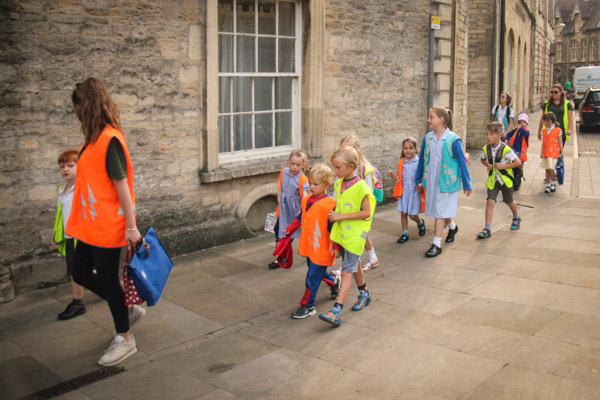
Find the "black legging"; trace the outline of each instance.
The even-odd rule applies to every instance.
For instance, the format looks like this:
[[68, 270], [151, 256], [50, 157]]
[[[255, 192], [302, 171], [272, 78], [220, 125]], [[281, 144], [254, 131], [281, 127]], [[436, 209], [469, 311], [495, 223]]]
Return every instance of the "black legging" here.
[[[73, 275], [73, 280], [80, 285], [88, 289], [107, 301], [111, 312], [117, 333], [124, 333], [129, 331], [128, 307], [125, 304], [124, 292], [120, 282], [119, 275], [120, 256], [121, 248], [104, 248], [93, 246], [78, 240], [75, 251], [75, 259]], [[92, 272], [96, 269], [96, 273]]]

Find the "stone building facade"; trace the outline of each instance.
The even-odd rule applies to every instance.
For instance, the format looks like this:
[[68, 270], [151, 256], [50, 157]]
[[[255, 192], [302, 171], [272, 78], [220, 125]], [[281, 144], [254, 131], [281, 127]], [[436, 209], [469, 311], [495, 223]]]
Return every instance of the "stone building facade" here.
[[[121, 118], [134, 165], [139, 227], [154, 225], [171, 254], [178, 254], [253, 235], [262, 226], [266, 212], [274, 210], [277, 177], [292, 147], [306, 148], [313, 161], [327, 159], [345, 134], [358, 134], [367, 157], [382, 170], [397, 163], [401, 139], [409, 135], [420, 137], [426, 132], [429, 13], [442, 14], [442, 31], [437, 32], [436, 93], [448, 107], [466, 102], [464, 53], [454, 49], [466, 47], [465, 25], [456, 35], [454, 18], [466, 19], [465, 1], [365, 1], [319, 0], [261, 1], [256, 0], [35, 1], [3, 1], [1, 19], [2, 51], [0, 56], [1, 185], [0, 203], [2, 243], [0, 248], [17, 294], [65, 279], [64, 262], [50, 243], [60, 177], [55, 159], [64, 149], [81, 147], [82, 137], [69, 100], [74, 84], [91, 75], [103, 79], [121, 110]], [[454, 70], [459, 66], [462, 86], [455, 84]]]
[[553, 0], [505, 0], [494, 2], [482, 0], [470, 0], [468, 10], [469, 77], [468, 82], [469, 103], [468, 112], [468, 146], [479, 147], [486, 143], [485, 134], [485, 125], [489, 122], [491, 109], [498, 101], [499, 92], [504, 90], [512, 95], [512, 107], [516, 114], [522, 111], [526, 112], [536, 109], [544, 100], [552, 83], [550, 51], [553, 40], [552, 22]]
[[556, 31], [556, 43], [554, 67], [554, 80], [563, 84], [568, 80], [572, 81], [574, 70], [578, 67], [590, 65], [600, 65], [600, 1], [596, 0], [578, 1], [572, 1], [558, 0], [555, 6], [554, 17], [554, 24]]
[[[5, 301], [14, 287], [17, 294], [66, 280], [64, 262], [50, 243], [60, 180], [56, 159], [65, 148], [80, 148], [83, 139], [69, 100], [74, 84], [92, 75], [105, 81], [121, 112], [121, 120], [134, 166], [138, 224], [143, 229], [153, 224], [172, 256], [255, 235], [262, 227], [266, 213], [275, 210], [277, 173], [285, 165], [291, 148], [303, 147], [314, 161], [327, 161], [343, 136], [358, 134], [366, 157], [382, 171], [397, 164], [402, 139], [408, 136], [422, 138], [427, 129], [428, 60], [430, 13], [441, 17], [440, 30], [435, 31], [435, 44], [433, 104], [454, 109], [454, 130], [469, 144], [473, 106], [491, 99], [474, 90], [473, 75], [481, 75], [490, 91], [489, 76], [470, 66], [477, 65], [471, 45], [473, 10], [488, 2], [473, 0], [416, 0], [412, 1], [362, 0], [7, 0], [0, 5], [0, 130], [0, 220], [1, 292]], [[484, 30], [481, 40], [490, 40], [492, 31]], [[388, 195], [393, 186], [385, 177]], [[529, 50], [535, 46], [523, 36]], [[532, 102], [524, 90], [523, 99]], [[490, 116], [487, 104], [483, 115]]]

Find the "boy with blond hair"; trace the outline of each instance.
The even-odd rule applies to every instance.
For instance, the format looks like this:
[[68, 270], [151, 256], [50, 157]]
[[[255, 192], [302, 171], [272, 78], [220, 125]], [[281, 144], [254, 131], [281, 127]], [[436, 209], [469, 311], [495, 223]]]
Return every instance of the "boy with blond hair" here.
[[333, 174], [330, 168], [324, 164], [318, 163], [308, 172], [309, 194], [301, 200], [301, 212], [292, 223], [286, 228], [286, 234], [291, 234], [301, 226], [302, 227], [299, 242], [299, 254], [307, 258], [306, 290], [300, 302], [300, 307], [290, 315], [295, 319], [302, 319], [316, 314], [315, 305], [316, 294], [322, 280], [330, 286], [331, 296], [334, 300], [338, 296], [340, 282], [339, 277], [335, 277], [327, 271], [327, 267], [333, 266], [335, 257], [335, 250], [339, 250], [339, 247], [330, 241], [331, 224], [329, 220], [329, 212], [335, 208], [336, 201], [327, 195], [327, 189], [331, 183]]

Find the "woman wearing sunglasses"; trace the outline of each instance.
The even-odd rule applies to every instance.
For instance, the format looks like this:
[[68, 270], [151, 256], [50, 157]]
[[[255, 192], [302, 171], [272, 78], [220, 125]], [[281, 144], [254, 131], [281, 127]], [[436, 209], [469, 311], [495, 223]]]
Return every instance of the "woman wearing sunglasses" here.
[[570, 136], [574, 126], [573, 107], [569, 100], [566, 99], [565, 92], [562, 86], [557, 83], [552, 86], [549, 99], [542, 105], [543, 113], [539, 123], [538, 132], [538, 139], [542, 140], [542, 130], [545, 128], [543, 118], [547, 113], [552, 112], [556, 117], [556, 122], [555, 126], [560, 128], [563, 131], [562, 140], [564, 146], [566, 140], [570, 140]]

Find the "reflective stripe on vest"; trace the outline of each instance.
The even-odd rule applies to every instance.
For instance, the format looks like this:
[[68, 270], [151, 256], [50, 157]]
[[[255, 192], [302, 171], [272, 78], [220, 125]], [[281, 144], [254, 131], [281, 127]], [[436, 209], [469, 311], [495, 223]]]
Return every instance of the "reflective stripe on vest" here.
[[[568, 133], [569, 128], [568, 107], [569, 101], [565, 99], [564, 103], [564, 107], [563, 120], [562, 126], [566, 135], [566, 140], [570, 142], [570, 135], [566, 134], [567, 131]], [[549, 102], [547, 101], [545, 104], [545, 113], [548, 113]], [[544, 125], [543, 123], [542, 128], [542, 129], [546, 129], [545, 123]]]
[[[497, 170], [495, 166], [498, 161], [499, 164], [500, 160], [512, 149], [507, 145], [503, 145], [502, 152], [500, 157], [496, 156], [496, 160], [492, 160], [494, 167], [492, 171], [488, 170], [488, 177], [486, 182], [488, 189], [493, 189], [495, 185], [496, 179], [496, 171], [500, 174], [505, 186], [509, 188], [513, 187], [514, 173], [512, 169], [501, 170]], [[483, 147], [484, 152], [489, 163], [490, 155], [488, 152], [488, 147], [492, 147], [489, 144]]]
[[359, 212], [361, 209], [363, 198], [368, 195], [370, 206], [370, 218], [362, 220], [348, 220], [336, 221], [333, 225], [330, 236], [331, 241], [335, 242], [342, 246], [345, 250], [357, 255], [361, 255], [363, 251], [368, 233], [371, 227], [376, 201], [370, 189], [364, 180], [359, 181], [341, 193], [341, 186], [344, 179], [338, 179], [334, 184], [337, 200], [335, 212], [345, 214]]
[[330, 266], [334, 264], [334, 255], [329, 233], [327, 230], [328, 222], [328, 213], [335, 208], [336, 201], [331, 197], [326, 197], [319, 200], [306, 211], [306, 205], [308, 200], [313, 194], [310, 194], [301, 200], [302, 218], [302, 224], [301, 233], [299, 241], [299, 254], [308, 258], [316, 264], [324, 266]]
[[114, 136], [120, 141], [125, 154], [127, 165], [127, 180], [133, 204], [135, 211], [135, 202], [132, 164], [123, 134], [115, 128], [107, 125], [95, 142], [89, 143], [80, 155], [77, 167], [77, 174], [73, 197], [73, 205], [66, 229], [68, 235], [94, 246], [112, 248], [126, 246], [125, 236], [126, 228], [126, 222], [116, 189], [106, 170], [106, 155], [110, 141]]
[[[280, 204], [282, 188], [282, 180], [283, 172], [285, 169], [284, 167], [280, 172], [277, 189], [277, 199], [278, 203], [276, 211], [276, 216], [279, 217], [280, 215]], [[308, 179], [306, 175], [302, 172], [300, 172], [300, 175], [298, 185], [299, 195], [301, 199], [304, 196], [303, 189], [304, 184], [308, 182]]]
[[554, 158], [560, 158], [560, 140], [559, 135], [562, 129], [556, 127], [549, 132], [548, 134], [547, 129], [543, 129], [542, 138], [542, 153], [543, 157]]

